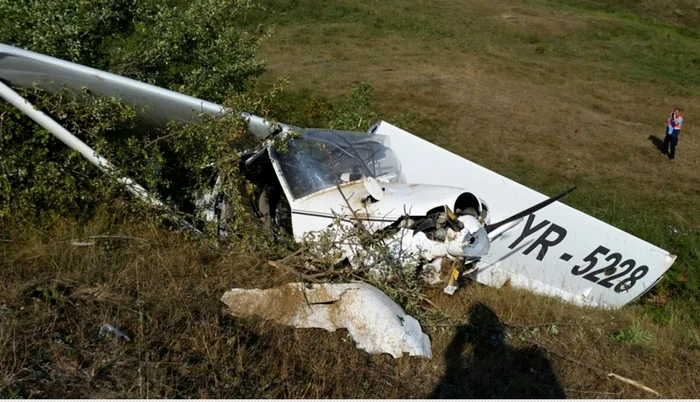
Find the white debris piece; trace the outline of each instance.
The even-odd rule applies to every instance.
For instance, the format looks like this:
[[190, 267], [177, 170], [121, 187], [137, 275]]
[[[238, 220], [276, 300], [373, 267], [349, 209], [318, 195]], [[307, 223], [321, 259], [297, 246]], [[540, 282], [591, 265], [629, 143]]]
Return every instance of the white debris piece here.
[[221, 299], [229, 308], [232, 315], [238, 317], [246, 317], [256, 315], [286, 325], [302, 328], [322, 328], [332, 332], [339, 328], [346, 328], [359, 348], [371, 353], [388, 353], [395, 358], [402, 357], [404, 353], [414, 356], [432, 357], [430, 340], [422, 330], [419, 322], [404, 312], [402, 308], [377, 288], [362, 282], [355, 283], [306, 285], [299, 283], [293, 283], [270, 289], [233, 289], [225, 293]]
[[131, 341], [130, 337], [120, 330], [110, 324], [105, 324], [100, 328], [99, 335], [100, 336], [105, 336], [110, 333], [115, 335], [115, 339], [120, 340], [124, 340], [128, 342]]

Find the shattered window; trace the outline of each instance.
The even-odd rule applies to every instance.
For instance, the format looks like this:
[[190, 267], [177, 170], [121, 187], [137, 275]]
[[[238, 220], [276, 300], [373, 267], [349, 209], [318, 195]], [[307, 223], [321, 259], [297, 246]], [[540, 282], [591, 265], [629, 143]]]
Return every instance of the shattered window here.
[[322, 130], [309, 130], [302, 132], [302, 137], [288, 141], [286, 152], [273, 151], [273, 155], [279, 163], [284, 177], [295, 199], [301, 198], [316, 192], [369, 177], [395, 182], [401, 180], [401, 170], [400, 163], [394, 152], [388, 146], [388, 137], [380, 135], [362, 133]]

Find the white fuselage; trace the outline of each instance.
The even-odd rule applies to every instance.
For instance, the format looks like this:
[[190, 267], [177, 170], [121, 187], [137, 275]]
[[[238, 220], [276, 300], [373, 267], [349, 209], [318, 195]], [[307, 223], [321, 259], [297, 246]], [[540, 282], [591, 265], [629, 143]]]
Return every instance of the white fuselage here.
[[373, 201], [368, 198], [370, 194], [362, 181], [342, 185], [337, 188], [330, 188], [297, 200], [290, 201], [292, 212], [292, 224], [295, 237], [300, 238], [310, 232], [322, 230], [331, 225], [334, 219], [355, 220], [364, 221], [376, 229], [389, 225], [404, 216], [423, 216], [433, 209], [441, 207], [446, 205], [453, 210], [457, 199], [465, 190], [453, 187], [434, 185], [398, 183], [387, 183], [379, 182], [384, 192], [384, 198], [379, 201]]

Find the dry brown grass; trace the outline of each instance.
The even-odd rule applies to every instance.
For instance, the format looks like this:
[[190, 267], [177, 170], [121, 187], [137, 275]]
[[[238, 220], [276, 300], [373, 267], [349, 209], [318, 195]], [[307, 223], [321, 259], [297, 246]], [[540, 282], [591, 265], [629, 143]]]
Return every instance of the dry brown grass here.
[[[5, 229], [0, 247], [1, 264], [0, 357], [0, 397], [124, 398], [145, 397], [406, 398], [433, 396], [482, 397], [650, 397], [641, 391], [531, 347], [525, 340], [534, 339], [559, 351], [646, 384], [668, 397], [693, 397], [696, 393], [700, 342], [682, 330], [681, 324], [661, 327], [648, 320], [640, 308], [614, 312], [580, 308], [558, 301], [511, 289], [496, 290], [477, 285], [467, 286], [452, 298], [433, 288], [427, 294], [455, 324], [470, 319], [473, 327], [439, 328], [432, 330], [433, 360], [370, 355], [355, 348], [346, 331], [295, 330], [252, 319], [230, 318], [219, 299], [231, 287], [269, 287], [295, 280], [267, 266], [260, 255], [196, 244], [178, 234], [139, 223], [115, 225], [94, 222], [82, 227], [66, 225], [48, 233]], [[491, 307], [504, 322], [522, 324], [557, 323], [557, 335], [550, 326], [507, 329], [506, 346], [498, 346], [493, 337], [469, 311], [481, 302]], [[610, 335], [638, 321], [655, 335], [654, 341], [644, 347], [614, 341]], [[130, 236], [138, 239], [102, 239], [96, 246], [71, 247], [70, 240], [105, 234]], [[97, 335], [104, 323], [115, 325], [132, 339], [128, 342]]]
[[[87, 228], [64, 227], [50, 234], [10, 233], [2, 244], [2, 309], [0, 317], [0, 395], [7, 397], [119, 398], [174, 397], [263, 397], [293, 398], [361, 395], [372, 397], [420, 394], [421, 384], [407, 379], [419, 375], [419, 366], [407, 360], [397, 364], [389, 357], [358, 353], [344, 334], [276, 327], [260, 321], [230, 319], [219, 300], [224, 291], [236, 286], [267, 287], [288, 281], [266, 265], [264, 260], [248, 253], [220, 250], [194, 244], [178, 234], [139, 225], [108, 227], [95, 224]], [[106, 233], [133, 236], [146, 240], [109, 241], [93, 247], [73, 247], [68, 240]], [[121, 329], [131, 338], [131, 343], [98, 336], [101, 326], [107, 323]], [[413, 372], [408, 378], [398, 374], [406, 371]]]
[[[678, 323], [673, 326], [654, 325], [641, 308], [630, 307], [619, 311], [604, 311], [596, 309], [578, 308], [554, 299], [535, 297], [527, 292], [505, 288], [496, 290], [481, 286], [475, 285], [462, 290], [457, 300], [449, 300], [449, 295], [435, 295], [436, 303], [446, 308], [454, 318], [460, 316], [467, 318], [465, 312], [481, 301], [499, 314], [502, 321], [521, 324], [556, 323], [556, 332], [550, 326], [522, 329], [515, 328], [509, 331], [508, 343], [510, 348], [527, 350], [528, 340], [536, 340], [572, 357], [590, 363], [603, 369], [638, 381], [660, 392], [665, 397], [677, 398], [683, 395], [694, 395], [698, 393], [696, 358], [700, 344], [695, 336], [696, 331]], [[542, 353], [552, 364], [552, 371], [568, 397], [592, 397], [649, 398], [653, 395], [619, 382], [602, 378], [583, 366], [577, 365], [558, 357]], [[613, 340], [611, 335], [622, 329], [626, 329], [637, 322], [655, 335], [653, 339], [646, 347]], [[485, 377], [494, 367], [483, 367]], [[499, 362], [500, 365], [511, 368], [512, 363]], [[515, 398], [521, 397], [516, 393], [505, 396]], [[435, 343], [434, 348], [440, 348], [441, 344]], [[535, 361], [541, 357], [534, 356]]]
[[[308, 88], [317, 96], [337, 97], [359, 81], [368, 82], [377, 90], [373, 99], [380, 116], [387, 119], [395, 115], [412, 115], [414, 122], [407, 129], [450, 150], [505, 175], [539, 189], [561, 188], [574, 183], [581, 189], [594, 186], [596, 195], [609, 200], [622, 192], [635, 209], [653, 210], [660, 215], [678, 213], [680, 204], [684, 218], [698, 224], [700, 215], [687, 201], [697, 199], [700, 182], [696, 172], [700, 169], [700, 143], [695, 126], [700, 105], [697, 91], [670, 91], [667, 81], [650, 75], [636, 80], [630, 73], [647, 74], [647, 67], [636, 66], [634, 59], [610, 61], [604, 49], [575, 49], [593, 46], [585, 42], [586, 35], [595, 35], [601, 25], [624, 27], [624, 23], [607, 15], [572, 11], [548, 6], [536, 1], [489, 4], [465, 0], [456, 2], [438, 1], [424, 7], [411, 2], [402, 7], [397, 1], [377, 4], [360, 1], [342, 2], [357, 5], [367, 14], [352, 22], [336, 22], [323, 19], [281, 24], [262, 48], [262, 56], [269, 63], [266, 77], [289, 76], [293, 88]], [[684, 105], [686, 122], [673, 168], [650, 141], [650, 135], [663, 139], [664, 120], [675, 105]], [[597, 212], [582, 203], [576, 206], [591, 214]], [[444, 28], [445, 33], [435, 33], [424, 27]], [[413, 23], [425, 28], [427, 32], [412, 30]], [[472, 24], [484, 29], [475, 34]], [[697, 64], [689, 66], [700, 74]]]

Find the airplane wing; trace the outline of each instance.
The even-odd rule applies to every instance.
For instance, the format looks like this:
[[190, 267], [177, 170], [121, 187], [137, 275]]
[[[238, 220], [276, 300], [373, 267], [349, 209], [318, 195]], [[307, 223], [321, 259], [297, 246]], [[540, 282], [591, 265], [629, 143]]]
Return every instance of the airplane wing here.
[[10, 86], [29, 89], [36, 85], [50, 93], [58, 92], [64, 85], [71, 91], [79, 91], [83, 88], [88, 88], [91, 93], [103, 96], [120, 98], [126, 104], [134, 106], [140, 120], [148, 126], [162, 127], [169, 121], [173, 120], [185, 123], [199, 121], [199, 113], [217, 115], [225, 111], [222, 106], [152, 85], [85, 66], [37, 53], [6, 45], [0, 43], [0, 79]]
[[[677, 257], [651, 244], [559, 202], [555, 203], [527, 217], [494, 240], [489, 253], [481, 259], [478, 270], [471, 275], [476, 281], [491, 286], [499, 287], [508, 282], [515, 287], [526, 288], [537, 293], [560, 297], [580, 305], [608, 307], [620, 307], [639, 297], [656, 284]], [[369, 131], [391, 137], [391, 147], [400, 159], [407, 182], [460, 187], [472, 192], [488, 204], [491, 214], [491, 222], [497, 222], [544, 200], [548, 197], [385, 122], [378, 122]]]

